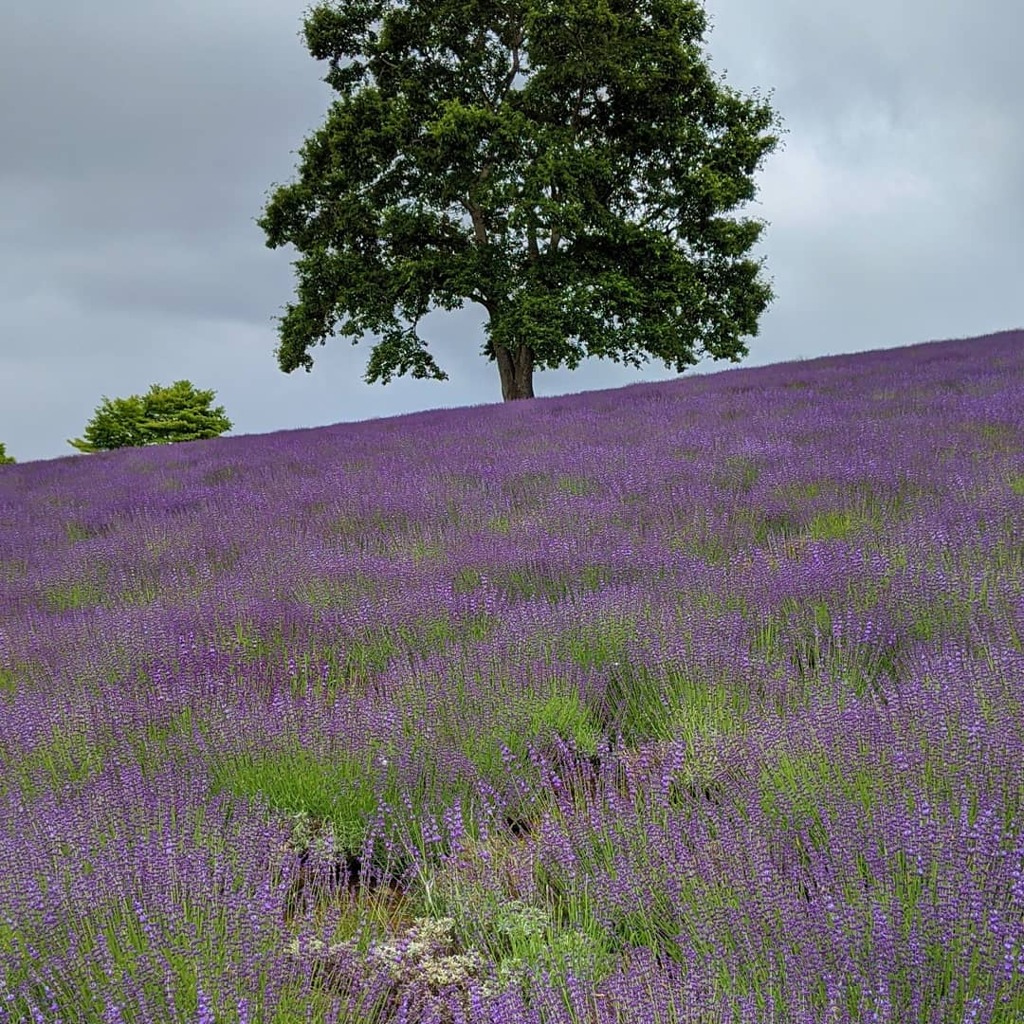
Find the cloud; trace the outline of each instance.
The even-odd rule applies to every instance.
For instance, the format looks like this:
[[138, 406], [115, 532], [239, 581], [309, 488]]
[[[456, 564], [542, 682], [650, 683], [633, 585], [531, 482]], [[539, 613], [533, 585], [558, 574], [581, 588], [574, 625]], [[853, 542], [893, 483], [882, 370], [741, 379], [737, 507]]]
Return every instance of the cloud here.
[[[113, 0], [89, 5], [57, 0], [6, 7], [0, 18], [0, 96], [18, 98], [0, 107], [0, 438], [19, 461], [70, 454], [63, 439], [78, 436], [103, 394], [119, 397], [183, 378], [216, 391], [239, 433], [254, 433], [501, 400], [496, 366], [480, 356], [485, 312], [472, 302], [457, 312], [432, 311], [420, 328], [450, 382], [398, 379], [386, 387], [362, 382], [374, 339], [336, 339], [313, 351], [315, 370], [285, 375], [276, 367], [276, 317], [294, 296], [293, 250], [267, 250], [258, 218], [274, 184], [294, 180], [301, 143], [320, 126], [335, 95], [322, 81], [327, 65], [311, 60], [300, 37], [307, 1], [150, 4]], [[745, 365], [974, 335], [1020, 326], [1021, 239], [1024, 235], [1024, 128], [1017, 107], [1024, 88], [1017, 0], [988, 3], [873, 0], [856, 4], [810, 0], [708, 0], [709, 28], [703, 44], [713, 72], [732, 88], [769, 99], [784, 121], [782, 141], [756, 174], [757, 198], [735, 213], [769, 222], [752, 257], [762, 258], [777, 297], [765, 314]], [[575, 370], [544, 371], [534, 378], [538, 395], [572, 393], [676, 376], [655, 359], [642, 370], [592, 358]], [[690, 374], [733, 366], [704, 360]]]

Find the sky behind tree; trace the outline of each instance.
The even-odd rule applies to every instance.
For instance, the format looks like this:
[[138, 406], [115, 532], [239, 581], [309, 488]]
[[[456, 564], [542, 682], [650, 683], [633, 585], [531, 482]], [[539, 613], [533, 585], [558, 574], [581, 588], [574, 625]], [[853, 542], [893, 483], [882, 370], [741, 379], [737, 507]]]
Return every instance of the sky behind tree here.
[[[431, 311], [419, 328], [449, 382], [400, 378], [387, 385], [363, 382], [374, 339], [335, 338], [311, 350], [316, 366], [285, 375], [276, 365], [276, 320], [294, 296], [293, 249], [269, 250], [256, 222], [275, 183], [293, 181], [303, 141], [321, 125], [335, 94], [322, 80], [328, 64], [311, 59], [300, 36], [307, 0], [96, 0], [5, 5], [0, 22], [0, 440], [19, 462], [77, 455], [66, 440], [79, 436], [103, 398], [136, 395], [183, 378], [215, 393], [234, 425], [228, 437], [355, 421], [428, 409], [501, 403], [497, 366], [480, 355], [486, 311], [468, 300], [461, 311]], [[755, 175], [759, 195], [730, 214], [769, 221], [750, 258], [766, 257], [763, 274], [776, 292], [742, 367], [990, 333], [1024, 326], [1024, 192], [1024, 121], [1018, 112], [1024, 74], [1018, 51], [1024, 16], [1019, 0], [934, 1], [705, 0], [710, 25], [703, 44], [712, 72], [749, 97], [755, 88], [783, 118], [781, 142]], [[535, 373], [536, 395], [551, 396], [677, 378], [659, 359], [641, 369], [590, 358], [578, 368]], [[735, 364], [706, 359], [682, 376], [727, 370]]]

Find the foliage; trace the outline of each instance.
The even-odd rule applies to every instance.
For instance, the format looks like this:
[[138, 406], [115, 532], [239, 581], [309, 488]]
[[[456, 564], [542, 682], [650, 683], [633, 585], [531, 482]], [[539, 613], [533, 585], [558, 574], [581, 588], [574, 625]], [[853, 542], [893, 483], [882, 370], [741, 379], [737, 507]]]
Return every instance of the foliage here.
[[142, 446], [212, 438], [230, 429], [232, 425], [221, 406], [211, 409], [210, 404], [216, 393], [212, 390], [196, 390], [188, 380], [179, 380], [167, 388], [154, 383], [146, 395], [111, 400], [105, 397], [84, 432], [84, 439], [68, 440], [69, 444], [83, 452], [92, 452], [131, 446]]
[[[758, 334], [758, 318], [774, 295], [757, 277], [761, 263], [742, 258], [760, 237], [763, 223], [720, 216], [757, 193], [750, 177], [779, 136], [759, 134], [774, 121], [771, 109], [716, 83], [698, 51], [707, 19], [694, 0], [581, 0], [575, 3], [516, 0], [501, 7], [473, 0], [421, 0], [387, 12], [377, 33], [387, 0], [360, 0], [339, 9], [320, 4], [304, 19], [305, 42], [313, 58], [331, 62], [326, 81], [342, 96], [303, 147], [299, 181], [276, 189], [258, 222], [271, 249], [290, 243], [298, 250], [298, 300], [280, 317], [278, 359], [282, 371], [313, 367], [309, 347], [325, 343], [343, 315], [342, 335], [379, 334], [364, 380], [390, 382], [392, 374], [447, 380], [415, 329], [433, 302], [451, 311], [470, 298], [488, 311], [483, 354], [498, 364], [504, 400], [533, 396], [532, 370], [577, 366], [588, 355], [641, 366], [644, 355], [660, 358], [680, 373], [706, 355], [738, 362], [748, 351], [740, 336]], [[525, 87], [512, 89], [515, 76], [530, 71]], [[342, 70], [341, 58], [364, 57]], [[401, 327], [396, 311], [412, 323]]]
[[0, 443], [0, 465], [16, 463], [16, 459], [6, 454], [4, 443]]
[[[339, 453], [337, 430], [204, 448], [204, 458], [69, 460], [20, 469], [16, 487], [0, 485], [0, 798], [7, 807], [0, 903], [4, 1021], [384, 1022], [398, 1019], [452, 1021], [508, 1019], [640, 1022], [690, 1020], [1024, 1022], [1024, 836], [1019, 766], [1024, 762], [1020, 533], [1024, 480], [1018, 454], [1024, 331], [819, 361], [792, 378], [792, 366], [710, 376], [692, 389], [656, 385], [567, 397], [552, 417], [474, 417], [472, 439], [454, 416], [428, 439], [445, 460], [393, 458], [423, 445], [422, 423], [385, 421], [359, 452]], [[526, 433], [553, 465], [491, 464]], [[952, 364], [971, 385], [973, 404], [947, 403]], [[130, 461], [175, 462], [172, 473], [126, 472]], [[438, 552], [412, 573], [407, 552], [419, 543]], [[219, 481], [215, 503], [193, 489]]]

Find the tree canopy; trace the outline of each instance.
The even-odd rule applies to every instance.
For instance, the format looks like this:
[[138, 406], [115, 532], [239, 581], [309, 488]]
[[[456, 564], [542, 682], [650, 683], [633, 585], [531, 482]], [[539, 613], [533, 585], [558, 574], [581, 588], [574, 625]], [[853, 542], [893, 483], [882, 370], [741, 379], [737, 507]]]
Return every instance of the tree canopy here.
[[[325, 80], [341, 97], [302, 148], [298, 182], [277, 187], [258, 222], [271, 249], [290, 243], [299, 251], [297, 298], [280, 318], [277, 358], [284, 373], [314, 364], [308, 350], [339, 330], [345, 336], [379, 333], [364, 380], [390, 382], [393, 374], [447, 380], [416, 331], [418, 322], [434, 305], [455, 310], [468, 298], [487, 309], [483, 354], [498, 364], [504, 400], [533, 397], [533, 369], [576, 368], [586, 355], [640, 365], [650, 355], [681, 372], [706, 355], [738, 362], [748, 351], [740, 337], [758, 334], [758, 318], [775, 295], [758, 276], [762, 262], [743, 258], [760, 237], [764, 222], [721, 216], [757, 193], [750, 175], [780, 139], [763, 133], [775, 120], [768, 104], [744, 98], [713, 80], [699, 48], [707, 16], [694, 0], [417, 0], [395, 8], [395, 0], [348, 0], [342, 8], [318, 4], [303, 21], [309, 54], [331, 65]], [[529, 73], [524, 88], [512, 88], [517, 75]]]
[[16, 463], [16, 459], [6, 454], [5, 445], [4, 443], [0, 443], [0, 465]]
[[111, 400], [106, 397], [85, 429], [84, 439], [68, 440], [69, 444], [83, 452], [214, 438], [233, 426], [225, 415], [223, 406], [208, 408], [216, 393], [212, 390], [196, 390], [188, 380], [180, 380], [166, 388], [154, 383], [147, 395]]

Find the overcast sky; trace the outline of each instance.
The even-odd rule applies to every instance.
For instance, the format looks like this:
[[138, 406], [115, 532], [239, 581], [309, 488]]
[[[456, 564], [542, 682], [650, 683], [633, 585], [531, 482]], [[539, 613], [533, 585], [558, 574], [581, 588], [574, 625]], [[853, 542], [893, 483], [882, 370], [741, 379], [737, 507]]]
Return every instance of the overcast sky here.
[[[215, 392], [239, 435], [354, 421], [427, 409], [501, 402], [497, 366], [480, 355], [486, 312], [468, 300], [461, 311], [432, 311], [419, 326], [448, 382], [402, 378], [370, 385], [362, 380], [375, 338], [338, 338], [312, 350], [314, 371], [285, 374], [276, 366], [276, 321], [294, 295], [293, 248], [269, 250], [256, 221], [273, 186], [294, 180], [300, 145], [323, 121], [335, 93], [322, 81], [328, 65], [311, 59], [299, 34], [308, 0], [51, 0], [3, 5], [0, 15], [0, 439], [19, 462], [75, 455], [66, 439], [78, 437], [104, 397], [124, 397], [184, 378]], [[1024, 327], [1024, 120], [1020, 113], [1024, 68], [1019, 49], [1024, 22], [1021, 0], [772, 0], [705, 0], [710, 23], [703, 43], [713, 72], [749, 97], [755, 87], [783, 118], [781, 142], [755, 175], [758, 197], [733, 213], [769, 221], [751, 257], [767, 257], [763, 273], [776, 291], [743, 367], [968, 336]], [[577, 369], [536, 372], [535, 392], [549, 396], [676, 378], [659, 360], [641, 369], [590, 358]], [[731, 369], [734, 364], [706, 359], [683, 376]]]

